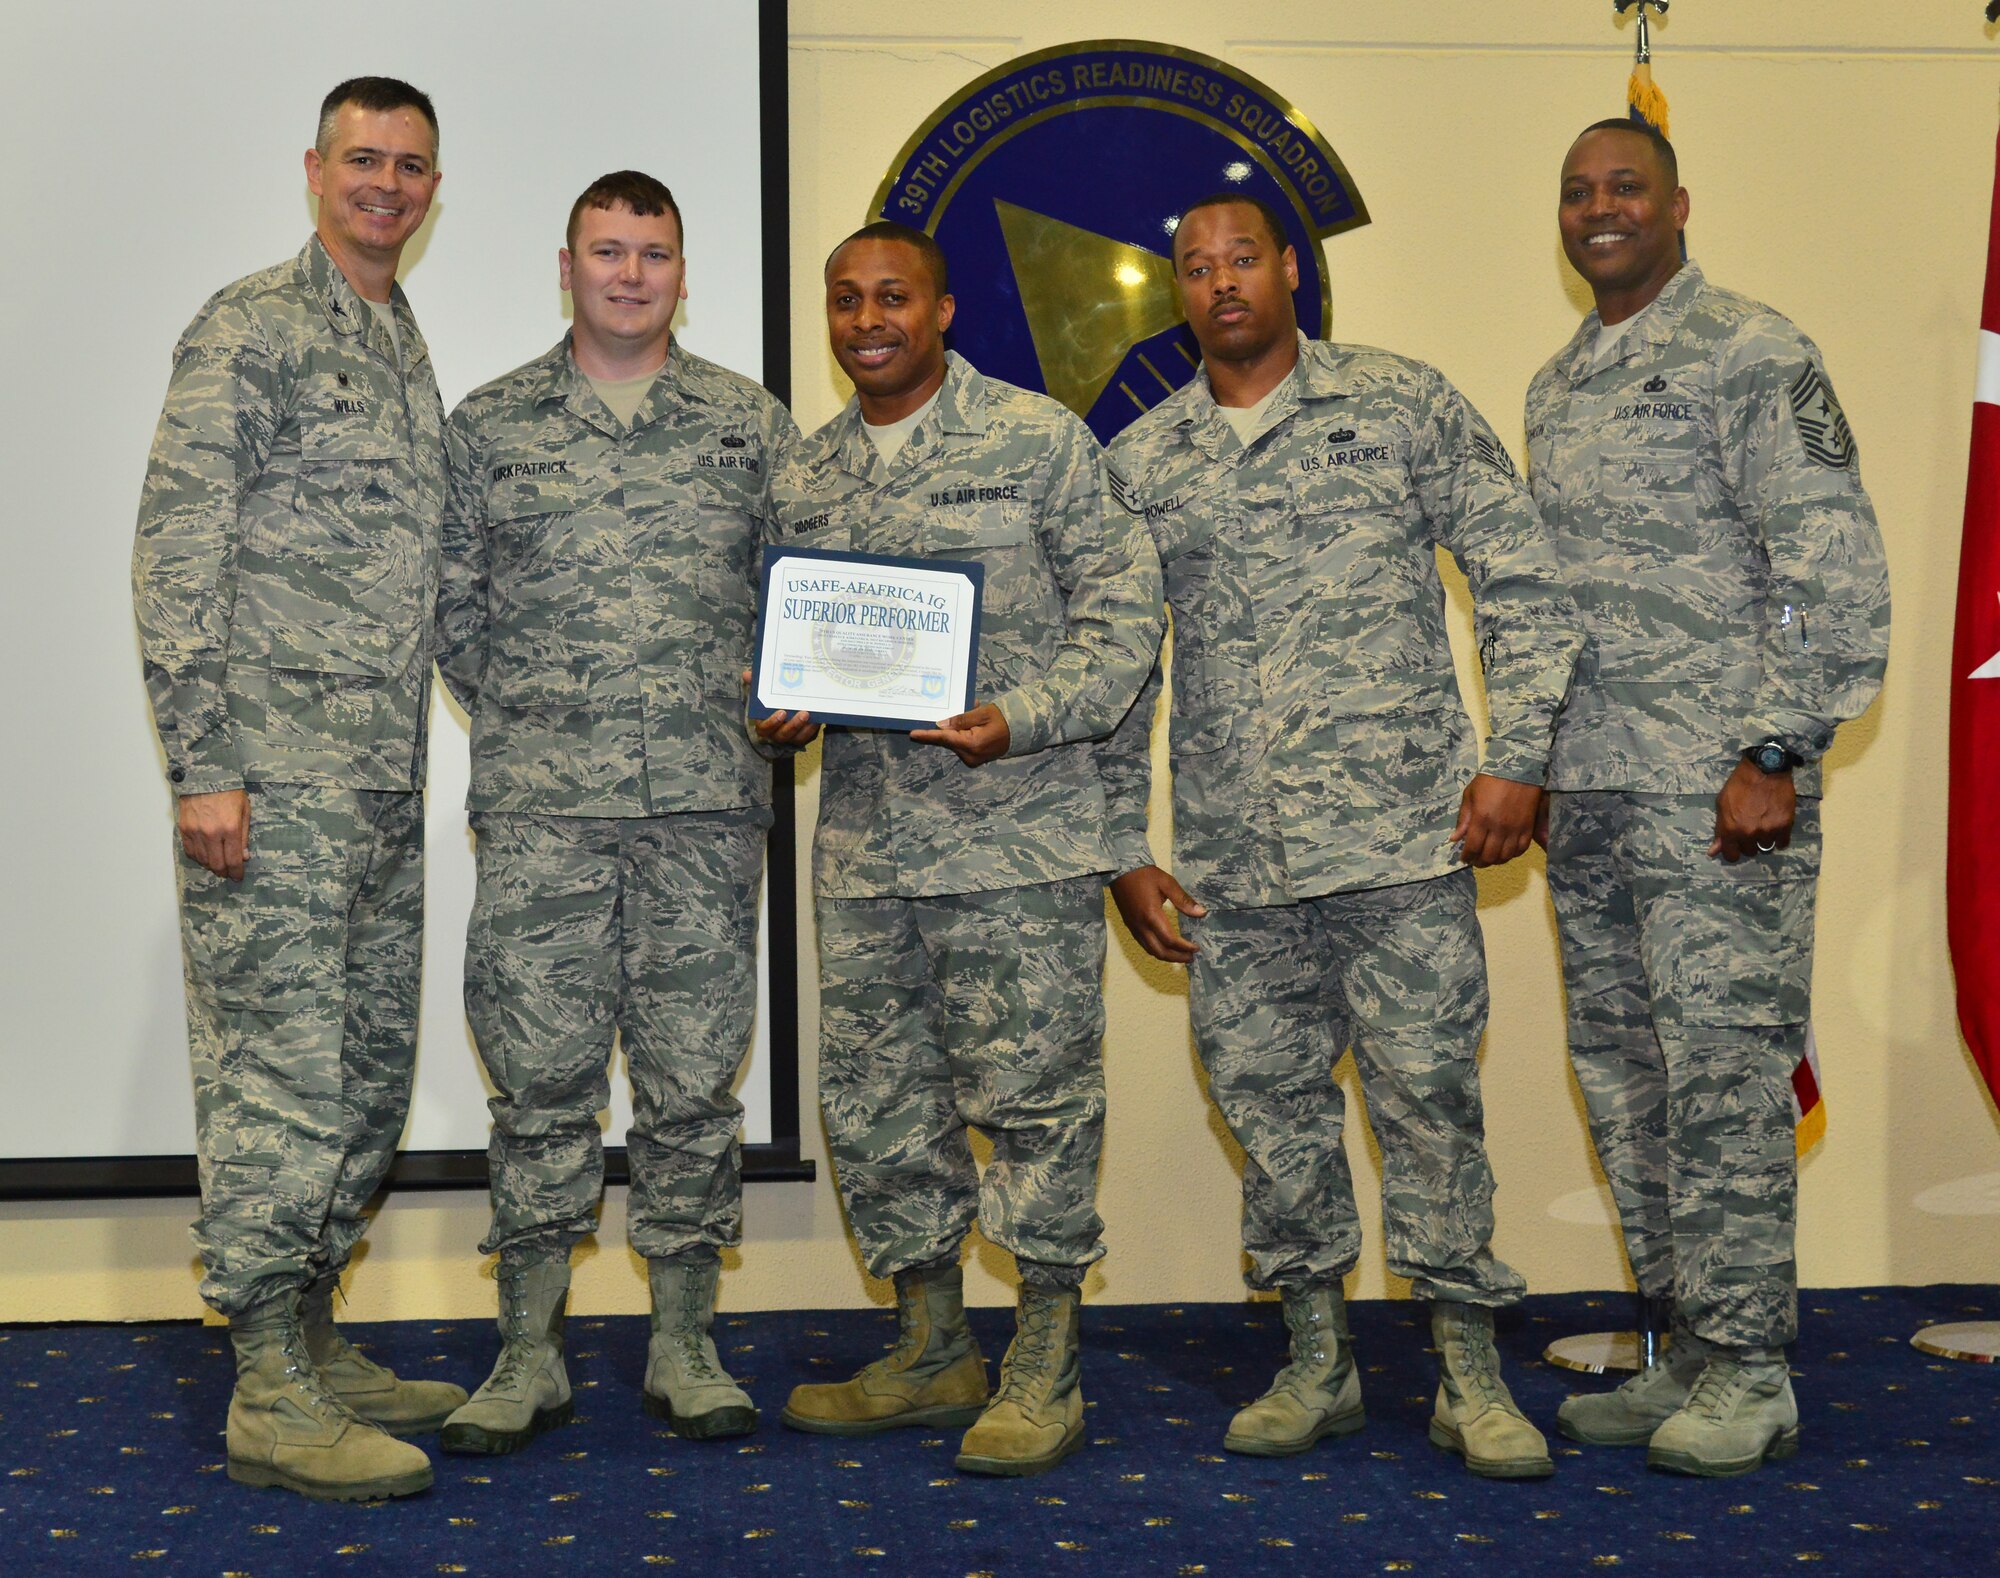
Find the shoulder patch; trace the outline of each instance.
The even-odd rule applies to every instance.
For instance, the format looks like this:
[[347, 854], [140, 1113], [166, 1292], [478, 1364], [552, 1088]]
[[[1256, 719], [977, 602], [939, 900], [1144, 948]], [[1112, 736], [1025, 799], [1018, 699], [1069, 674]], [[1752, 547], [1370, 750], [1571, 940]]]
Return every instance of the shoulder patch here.
[[1503, 445], [1483, 433], [1474, 432], [1471, 437], [1471, 443], [1476, 455], [1503, 478], [1510, 481], [1516, 478], [1517, 472], [1511, 456]]
[[1809, 362], [1789, 389], [1789, 397], [1804, 449], [1815, 462], [1832, 469], [1845, 469], [1853, 463], [1856, 451], [1850, 428], [1829, 384], [1816, 366]]
[[1116, 503], [1128, 513], [1139, 514], [1141, 509], [1129, 480], [1114, 466], [1107, 463], [1105, 470], [1110, 491]]

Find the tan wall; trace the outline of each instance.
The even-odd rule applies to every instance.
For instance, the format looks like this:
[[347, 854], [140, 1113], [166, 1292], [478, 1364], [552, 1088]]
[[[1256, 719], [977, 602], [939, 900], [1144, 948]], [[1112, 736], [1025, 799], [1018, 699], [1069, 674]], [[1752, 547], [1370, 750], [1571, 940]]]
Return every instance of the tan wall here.
[[[1830, 1138], [1803, 1167], [1801, 1274], [1820, 1286], [2000, 1278], [2000, 1152], [1994, 1111], [1954, 1033], [1942, 900], [1946, 671], [2000, 57], [1969, 0], [1687, 3], [1657, 32], [1658, 67], [1693, 203], [1690, 245], [1713, 279], [1773, 303], [1805, 326], [1823, 348], [1856, 432], [1889, 547], [1896, 603], [1895, 654], [1884, 697], [1834, 750], [1814, 1011], [1830, 1112]], [[943, 97], [1016, 54], [1083, 36], [1155, 38], [1218, 55], [1261, 78], [1315, 120], [1363, 190], [1375, 223], [1328, 244], [1337, 337], [1391, 346], [1438, 363], [1521, 449], [1520, 398], [1534, 369], [1570, 334], [1585, 303], [1556, 245], [1552, 205], [1558, 158], [1575, 128], [1620, 108], [1629, 45], [1595, 0], [1510, 5], [1281, 0], [1231, 11], [1174, 0], [1088, 6], [989, 0], [964, 32], [911, 33], [910, 14], [855, 0], [793, 0], [796, 413], [808, 429], [832, 416], [845, 396], [819, 333], [818, 261], [856, 223], [903, 140]], [[1115, 932], [1108, 975], [1110, 1120], [1100, 1199], [1112, 1246], [1091, 1293], [1107, 1302], [1231, 1298], [1239, 1294], [1235, 1156], [1203, 1098], [1187, 1036], [1183, 982]], [[1550, 912], [1539, 865], [1530, 860], [1481, 883], [1495, 1004], [1484, 1064], [1503, 1253], [1542, 1291], [1622, 1286], [1624, 1274], [1565, 1065]], [[0, 1320], [196, 1314], [183, 1201], [0, 1207]], [[490, 1307], [475, 1254], [484, 1199], [465, 1193], [393, 1197], [371, 1235], [351, 1307], [358, 1318], [467, 1315]], [[884, 1294], [862, 1282], [827, 1177], [748, 1190], [747, 1244], [723, 1291], [730, 1307], [850, 1305]], [[614, 1191], [599, 1248], [581, 1269], [579, 1306], [605, 1312], [642, 1308], [642, 1281], [622, 1242], [622, 1200]], [[1006, 1300], [1004, 1257], [986, 1247], [976, 1256], [975, 1298]], [[1376, 1161], [1357, 1129], [1351, 1140], [1365, 1220], [1374, 1222]], [[1393, 1292], [1372, 1229], [1355, 1292]], [[810, 974], [802, 981], [806, 1089], [812, 1089], [815, 1001]], [[817, 779], [809, 766], [800, 803], [809, 817]]]

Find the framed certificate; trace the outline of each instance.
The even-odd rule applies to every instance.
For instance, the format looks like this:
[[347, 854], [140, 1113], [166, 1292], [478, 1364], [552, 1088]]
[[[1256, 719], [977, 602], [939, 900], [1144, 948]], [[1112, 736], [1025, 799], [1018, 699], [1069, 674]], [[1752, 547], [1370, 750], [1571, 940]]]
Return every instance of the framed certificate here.
[[821, 722], [900, 730], [928, 728], [971, 707], [976, 674], [984, 566], [976, 562], [879, 556], [828, 550], [766, 546], [749, 709], [751, 717], [804, 710]]

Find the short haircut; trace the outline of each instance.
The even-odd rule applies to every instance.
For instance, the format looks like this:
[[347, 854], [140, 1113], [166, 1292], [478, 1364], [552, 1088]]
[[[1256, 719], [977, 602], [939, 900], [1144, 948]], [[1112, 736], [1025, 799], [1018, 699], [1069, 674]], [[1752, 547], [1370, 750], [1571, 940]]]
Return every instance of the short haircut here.
[[681, 213], [671, 192], [663, 183], [641, 171], [623, 170], [606, 174], [593, 181], [573, 203], [566, 226], [566, 246], [574, 252], [581, 216], [586, 209], [610, 209], [622, 207], [641, 217], [656, 217], [671, 212], [681, 239], [681, 250], [685, 250], [685, 233]]
[[434, 163], [439, 149], [439, 129], [434, 105], [428, 95], [405, 81], [384, 76], [357, 76], [338, 83], [322, 101], [314, 146], [323, 158], [330, 152], [338, 111], [349, 103], [365, 111], [385, 113], [404, 108], [413, 108], [423, 115], [432, 130]]
[[1613, 131], [1622, 132], [1643, 138], [1650, 144], [1666, 175], [1670, 190], [1679, 186], [1677, 154], [1669, 140], [1650, 122], [1628, 117], [1616, 117], [1600, 120], [1585, 127], [1572, 142], [1571, 148], [1584, 137], [1596, 132]]
[[881, 220], [866, 225], [846, 237], [831, 250], [823, 267], [823, 276], [841, 250], [852, 243], [867, 240], [893, 242], [908, 245], [919, 253], [932, 278], [937, 296], [941, 298], [949, 293], [948, 267], [943, 250], [930, 234], [895, 221]]
[[1181, 226], [1191, 214], [1204, 209], [1238, 205], [1252, 208], [1260, 217], [1272, 241], [1281, 250], [1290, 244], [1283, 219], [1273, 205], [1262, 198], [1245, 191], [1224, 190], [1212, 193], [1186, 206], [1175, 221], [1174, 234], [1177, 241]]

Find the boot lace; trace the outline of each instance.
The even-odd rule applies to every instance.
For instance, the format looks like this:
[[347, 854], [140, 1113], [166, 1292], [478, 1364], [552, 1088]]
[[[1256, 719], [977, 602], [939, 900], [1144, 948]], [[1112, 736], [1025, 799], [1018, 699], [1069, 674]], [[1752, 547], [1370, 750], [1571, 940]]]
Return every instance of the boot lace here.
[[1733, 1359], [1713, 1359], [1705, 1366], [1690, 1395], [1686, 1408], [1689, 1412], [1708, 1419], [1722, 1420], [1732, 1411], [1749, 1378], [1746, 1370]]
[[318, 1412], [330, 1417], [361, 1424], [360, 1417], [325, 1385], [311, 1359], [302, 1327], [297, 1321], [287, 1321], [280, 1349], [287, 1362], [284, 1372], [295, 1388]]
[[1481, 1412], [1490, 1407], [1509, 1408], [1511, 1399], [1499, 1377], [1497, 1351], [1488, 1335], [1483, 1341], [1475, 1334], [1462, 1333], [1450, 1339], [1452, 1371], [1462, 1398], [1474, 1405], [1473, 1413]]
[[1001, 1383], [992, 1400], [995, 1405], [1008, 1400], [1023, 1405], [1028, 1399], [1032, 1377], [1044, 1367], [1054, 1347], [1059, 1304], [1057, 1300], [1030, 1294], [1021, 1300], [1018, 1332], [1004, 1359]]
[[703, 1316], [708, 1313], [705, 1282], [690, 1277], [682, 1283], [680, 1317], [673, 1335], [681, 1356], [684, 1370], [690, 1379], [705, 1381], [727, 1381], [713, 1356], [713, 1349], [702, 1323]]
[[484, 1389], [496, 1392], [516, 1390], [525, 1385], [528, 1372], [540, 1346], [540, 1337], [529, 1328], [529, 1316], [524, 1277], [516, 1286], [509, 1287], [503, 1278], [501, 1293], [504, 1334], [502, 1352]]
[[1337, 1343], [1337, 1336], [1322, 1319], [1317, 1305], [1308, 1300], [1291, 1300], [1283, 1306], [1283, 1317], [1290, 1336], [1289, 1358], [1267, 1390], [1267, 1395], [1282, 1391], [1302, 1397], [1304, 1392], [1315, 1388], [1321, 1378], [1318, 1372], [1332, 1360], [1327, 1346], [1330, 1340]]
[[914, 1279], [898, 1275], [894, 1284], [897, 1306], [898, 1330], [896, 1343], [886, 1354], [864, 1366], [863, 1374], [883, 1375], [912, 1366], [922, 1354], [919, 1317], [924, 1295], [923, 1285]]

